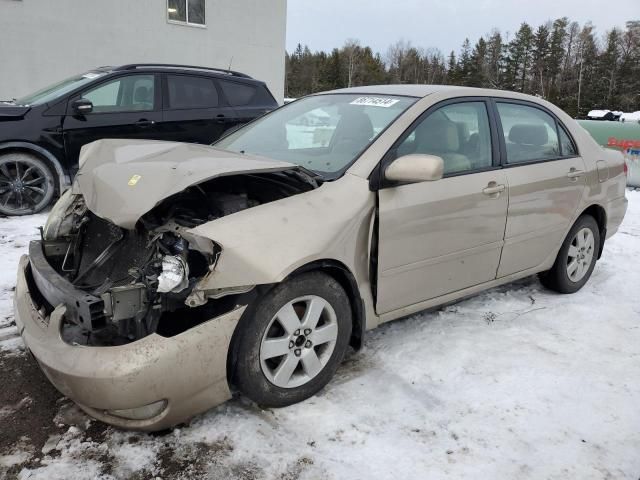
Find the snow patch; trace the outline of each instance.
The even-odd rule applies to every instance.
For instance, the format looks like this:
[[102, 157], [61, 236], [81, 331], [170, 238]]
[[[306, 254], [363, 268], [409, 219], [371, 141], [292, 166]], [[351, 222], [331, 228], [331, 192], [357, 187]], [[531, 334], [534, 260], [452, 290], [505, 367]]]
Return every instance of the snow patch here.
[[[367, 334], [365, 350], [349, 355], [328, 387], [305, 402], [287, 408], [264, 410], [240, 397], [193, 419], [191, 423], [162, 436], [107, 430], [103, 439], [91, 438], [89, 419], [63, 401], [56, 422], [71, 426], [58, 438], [50, 437], [43, 450], [44, 457], [36, 467], [22, 469], [19, 479], [201, 478], [321, 479], [424, 478], [436, 479], [463, 478], [625, 478], [636, 480], [640, 469], [640, 307], [638, 299], [640, 244], [640, 192], [628, 192], [629, 210], [620, 231], [610, 239], [589, 283], [575, 295], [559, 295], [544, 289], [534, 277], [494, 289], [454, 305], [381, 326]], [[5, 268], [0, 269], [0, 283], [11, 289], [20, 250], [0, 243], [0, 254]], [[2, 462], [20, 465], [34, 457], [27, 441], [4, 455]], [[11, 315], [10, 303], [0, 300], [0, 319]], [[11, 231], [5, 220], [0, 220], [0, 239]], [[28, 234], [20, 222], [35, 224], [28, 218], [10, 223]]]

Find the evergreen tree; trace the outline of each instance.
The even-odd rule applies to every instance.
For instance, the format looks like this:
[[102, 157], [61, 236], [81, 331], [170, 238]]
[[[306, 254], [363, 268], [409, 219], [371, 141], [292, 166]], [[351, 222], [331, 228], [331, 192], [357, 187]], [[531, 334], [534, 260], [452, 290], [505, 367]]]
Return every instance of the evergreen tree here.
[[531, 63], [531, 54], [533, 35], [531, 28], [527, 23], [522, 23], [514, 38], [509, 44], [507, 51], [506, 66], [505, 72], [506, 80], [506, 88], [517, 91], [525, 92]]
[[488, 86], [494, 88], [501, 88], [503, 77], [502, 73], [504, 66], [504, 62], [503, 51], [504, 47], [501, 33], [495, 29], [487, 41], [486, 66], [486, 71]]
[[489, 85], [487, 69], [487, 46], [486, 41], [481, 37], [476, 44], [471, 54], [469, 65], [469, 72], [465, 84], [469, 86], [482, 87], [488, 87]]
[[469, 38], [465, 38], [464, 42], [463, 42], [458, 62], [458, 68], [459, 80], [460, 84], [465, 85], [469, 85], [469, 76], [471, 68], [471, 50]]
[[458, 63], [454, 51], [451, 51], [450, 56], [449, 54], [446, 72], [446, 83], [452, 85], [459, 84], [460, 78], [458, 67]]
[[533, 37], [532, 62], [531, 85], [528, 92], [544, 97], [547, 92], [549, 69], [550, 46], [549, 29], [547, 25], [540, 25], [537, 29]]
[[597, 41], [595, 26], [589, 23], [582, 26], [563, 17], [536, 27], [535, 32], [529, 24], [523, 22], [510, 42], [497, 29], [485, 38], [479, 38], [472, 48], [470, 40], [466, 38], [458, 56], [452, 51], [446, 58], [435, 48], [423, 49], [401, 40], [390, 46], [384, 59], [356, 40], [349, 40], [340, 48], [334, 48], [330, 53], [312, 52], [306, 45], [298, 44], [293, 52], [285, 54], [286, 65], [285, 90], [287, 96], [296, 97], [319, 91], [361, 85], [392, 83], [437, 83], [506, 89], [538, 95], [553, 102], [573, 116], [583, 116], [590, 110], [596, 108], [629, 111], [640, 110], [640, 20], [628, 21], [624, 29], [613, 28]]
[[554, 21], [552, 26], [547, 65], [548, 71], [548, 84], [546, 90], [546, 95], [549, 100], [554, 101], [559, 97], [559, 87], [561, 82], [562, 68], [567, 40], [568, 35], [567, 28], [569, 23], [568, 18], [564, 17]]

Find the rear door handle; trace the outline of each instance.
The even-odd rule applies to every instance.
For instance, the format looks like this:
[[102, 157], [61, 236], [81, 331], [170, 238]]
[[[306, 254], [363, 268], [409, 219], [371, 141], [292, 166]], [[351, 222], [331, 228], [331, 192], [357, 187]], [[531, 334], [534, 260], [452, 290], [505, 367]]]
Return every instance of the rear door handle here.
[[482, 191], [485, 195], [494, 196], [498, 197], [500, 193], [504, 192], [506, 188], [504, 184], [496, 184], [496, 182], [490, 182], [487, 187], [482, 190]]
[[155, 125], [155, 121], [146, 119], [142, 119], [137, 122], [136, 123], [137, 126], [142, 128], [149, 127]]
[[220, 123], [222, 124], [226, 122], [226, 118], [224, 114], [220, 114], [215, 117], [216, 123]]
[[567, 175], [568, 178], [573, 180], [577, 179], [583, 175], [584, 173], [584, 171], [575, 169], [576, 168], [571, 168]]

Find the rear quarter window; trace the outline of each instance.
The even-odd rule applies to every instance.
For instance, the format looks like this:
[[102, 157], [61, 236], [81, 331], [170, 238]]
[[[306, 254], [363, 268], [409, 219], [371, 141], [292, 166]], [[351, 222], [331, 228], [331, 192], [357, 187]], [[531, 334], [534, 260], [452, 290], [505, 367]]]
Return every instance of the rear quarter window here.
[[251, 85], [242, 83], [223, 80], [219, 80], [220, 85], [228, 102], [232, 106], [265, 105], [275, 105], [275, 101], [264, 85]]
[[563, 156], [573, 156], [577, 155], [577, 151], [575, 146], [573, 142], [563, 127], [559, 126], [560, 141], [561, 147], [561, 152]]

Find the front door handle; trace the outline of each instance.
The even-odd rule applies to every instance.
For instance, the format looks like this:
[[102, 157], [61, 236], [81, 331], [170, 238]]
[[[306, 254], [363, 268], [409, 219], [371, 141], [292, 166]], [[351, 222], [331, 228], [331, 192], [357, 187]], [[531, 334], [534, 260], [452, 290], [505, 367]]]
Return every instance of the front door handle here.
[[497, 198], [498, 197], [500, 193], [504, 192], [506, 188], [504, 184], [497, 184], [496, 182], [492, 181], [493, 182], [489, 182], [488, 186], [482, 190], [483, 194]]
[[580, 170], [576, 170], [578, 169], [572, 167], [568, 173], [567, 172], [567, 177], [572, 180], [576, 180], [584, 174], [584, 171]]
[[220, 114], [215, 117], [216, 123], [218, 123], [222, 124], [226, 123], [226, 118], [224, 114]]
[[155, 121], [146, 119], [142, 119], [137, 122], [136, 121], [136, 126], [140, 127], [141, 128], [151, 127], [151, 126], [155, 125]]

